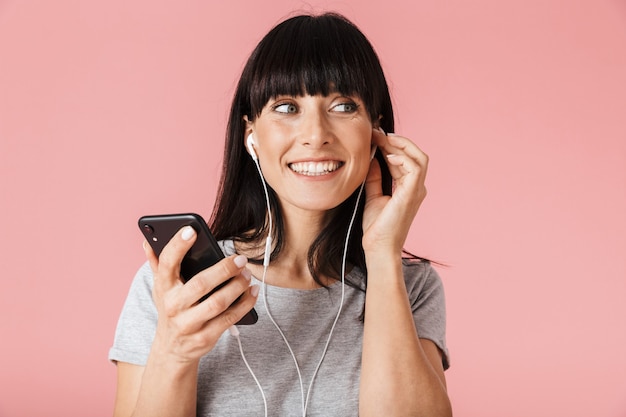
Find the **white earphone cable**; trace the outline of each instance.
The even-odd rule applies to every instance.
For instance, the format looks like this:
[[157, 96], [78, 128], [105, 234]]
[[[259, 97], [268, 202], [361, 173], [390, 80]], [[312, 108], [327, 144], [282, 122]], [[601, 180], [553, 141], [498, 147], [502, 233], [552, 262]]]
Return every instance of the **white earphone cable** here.
[[237, 327], [234, 325], [229, 328], [230, 334], [236, 338], [242, 358], [248, 370], [252, 376], [260, 391], [263, 399], [264, 407], [264, 416], [267, 417], [268, 415], [268, 407], [266, 398], [263, 390], [261, 385], [248, 362], [245, 356]]
[[351, 232], [361, 196], [365, 184], [365, 180], [360, 187], [355, 206], [349, 225], [345, 241], [342, 259], [341, 282], [341, 296], [340, 305], [338, 311], [331, 328], [328, 339], [326, 343], [320, 360], [312, 376], [310, 384], [307, 393], [305, 404], [305, 416], [314, 380], [322, 363], [327, 351], [336, 325], [340, 316], [343, 306], [345, 295], [345, 275], [348, 245]]
[[266, 243], [263, 266], [262, 287], [264, 306], [267, 314], [273, 324], [278, 331], [286, 345], [291, 355], [295, 365], [299, 379], [302, 402], [302, 410], [303, 416], [306, 416], [303, 380], [297, 359], [285, 335], [271, 314], [267, 302], [266, 279], [268, 266], [269, 266], [272, 248], [271, 249], [272, 235], [272, 216], [269, 195], [266, 183], [257, 158], [254, 161], [262, 181], [268, 213], [269, 223], [268, 234], [266, 239]]
[[[349, 239], [358, 208], [359, 203], [365, 183], [365, 181], [361, 184], [352, 215], [349, 224], [344, 246], [342, 259], [341, 282], [341, 298], [339, 308], [330, 330], [329, 335], [318, 363], [311, 378], [305, 400], [302, 374], [296, 357], [286, 337], [274, 319], [269, 310], [267, 302], [266, 285], [266, 276], [268, 267], [270, 262], [272, 237], [272, 219], [269, 195], [266, 183], [257, 158], [253, 158], [255, 164], [261, 178], [266, 200], [269, 222], [268, 235], [266, 239], [266, 243], [263, 266], [262, 287], [264, 304], [266, 312], [271, 321], [280, 334], [288, 349], [293, 359], [297, 372], [299, 380], [302, 402], [302, 416], [306, 417], [306, 413], [313, 384], [327, 351], [335, 328], [342, 310], [345, 296], [345, 272]], [[230, 330], [231, 334], [237, 339], [243, 361], [259, 388], [263, 399], [265, 411], [265, 417], [267, 417], [267, 401], [262, 387], [246, 359], [242, 346], [238, 331], [236, 326], [232, 326]]]

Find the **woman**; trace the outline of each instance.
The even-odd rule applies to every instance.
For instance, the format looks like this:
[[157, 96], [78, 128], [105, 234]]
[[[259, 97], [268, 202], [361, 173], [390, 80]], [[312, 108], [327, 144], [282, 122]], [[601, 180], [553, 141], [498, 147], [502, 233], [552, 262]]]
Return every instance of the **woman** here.
[[[181, 259], [196, 239], [192, 228], [182, 228], [157, 258], [145, 242], [148, 263], [138, 271], [123, 311], [110, 357], [119, 367], [115, 416], [239, 416], [278, 415], [339, 416], [452, 415], [444, 375], [448, 362], [445, 340], [445, 309], [441, 281], [428, 262], [412, 256], [403, 260], [403, 247], [408, 231], [426, 192], [424, 185], [428, 159], [409, 139], [385, 133], [395, 131], [389, 91], [378, 58], [364, 35], [341, 15], [292, 17], [271, 30], [253, 51], [242, 74], [231, 108], [220, 189], [210, 224], [227, 257], [183, 285], [178, 274]], [[255, 306], [260, 319], [253, 326], [231, 326]], [[230, 282], [200, 304], [195, 301], [228, 278]]]

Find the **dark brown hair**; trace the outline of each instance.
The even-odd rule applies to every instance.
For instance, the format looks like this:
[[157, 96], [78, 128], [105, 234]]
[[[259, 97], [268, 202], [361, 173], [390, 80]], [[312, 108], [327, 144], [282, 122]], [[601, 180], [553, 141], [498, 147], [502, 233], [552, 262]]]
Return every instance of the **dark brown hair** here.
[[[244, 148], [245, 116], [252, 122], [257, 118], [268, 101], [280, 95], [327, 95], [332, 92], [358, 96], [363, 102], [372, 121], [377, 123], [387, 132], [394, 132], [394, 117], [389, 91], [379, 60], [371, 44], [357, 27], [341, 15], [328, 13], [318, 16], [304, 15], [291, 18], [277, 25], [262, 39], [250, 56], [244, 68], [235, 93], [229, 117], [221, 179], [216, 202], [210, 222], [217, 239], [231, 239], [241, 242], [261, 244], [267, 233], [267, 209], [261, 181], [253, 161]], [[355, 205], [358, 189], [349, 198], [332, 211], [332, 219], [320, 233], [309, 250], [308, 262], [310, 271], [319, 284], [320, 274], [339, 279], [341, 272], [341, 259], [349, 221]], [[366, 271], [364, 253], [362, 246], [362, 216], [364, 201], [362, 196], [349, 242], [347, 262]], [[284, 244], [284, 227], [279, 203], [273, 190], [269, 189], [274, 228], [272, 259], [278, 256]], [[392, 180], [387, 165], [381, 155], [377, 154], [383, 177], [383, 192], [390, 196]], [[366, 282], [346, 282], [350, 285], [365, 289]], [[250, 261], [260, 263], [260, 259]]]

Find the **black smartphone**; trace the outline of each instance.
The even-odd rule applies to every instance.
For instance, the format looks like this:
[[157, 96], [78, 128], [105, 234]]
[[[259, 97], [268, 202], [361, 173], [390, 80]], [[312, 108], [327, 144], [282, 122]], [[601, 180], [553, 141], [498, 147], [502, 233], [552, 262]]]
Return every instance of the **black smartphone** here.
[[[210, 231], [206, 223], [200, 215], [193, 213], [180, 214], [152, 215], [141, 217], [138, 222], [141, 231], [158, 257], [165, 246], [180, 229], [185, 226], [192, 226], [197, 234], [197, 239], [181, 261], [181, 279], [186, 282], [201, 271], [213, 265], [225, 257], [216, 240]], [[256, 323], [258, 319], [257, 312], [253, 309], [236, 324], [241, 325], [248, 325]], [[226, 285], [228, 280], [201, 298], [199, 302], [203, 301], [213, 292]]]

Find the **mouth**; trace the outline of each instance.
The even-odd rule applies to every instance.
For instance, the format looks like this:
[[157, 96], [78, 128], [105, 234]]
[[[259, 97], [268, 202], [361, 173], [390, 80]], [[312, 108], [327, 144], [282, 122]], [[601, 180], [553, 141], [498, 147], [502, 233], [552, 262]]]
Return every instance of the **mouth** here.
[[310, 176], [319, 176], [328, 174], [335, 171], [345, 164], [339, 161], [324, 161], [314, 162], [310, 161], [308, 162], [299, 162], [291, 163], [288, 165], [291, 170], [296, 173], [301, 175]]

